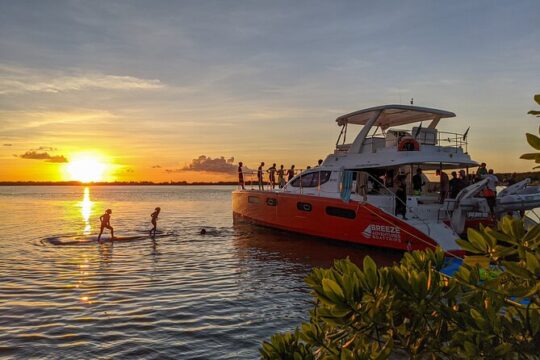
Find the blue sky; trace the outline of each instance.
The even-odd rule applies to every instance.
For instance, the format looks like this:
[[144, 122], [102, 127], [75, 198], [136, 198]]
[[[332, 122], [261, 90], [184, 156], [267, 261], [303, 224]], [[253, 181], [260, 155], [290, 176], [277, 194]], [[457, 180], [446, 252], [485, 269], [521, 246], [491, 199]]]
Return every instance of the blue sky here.
[[[0, 150], [0, 164], [31, 177], [34, 162], [12, 156], [43, 146], [55, 148], [57, 157], [88, 149], [104, 152], [117, 166], [120, 178], [170, 177], [171, 170], [181, 170], [201, 155], [240, 159], [252, 167], [260, 160], [306, 166], [331, 152], [339, 130], [334, 121], [337, 116], [362, 108], [389, 103], [406, 103], [413, 96], [417, 105], [453, 110], [458, 116], [440, 124], [443, 130], [462, 132], [471, 125], [469, 149], [474, 158], [499, 171], [528, 170], [531, 164], [518, 158], [521, 153], [529, 151], [523, 133], [536, 131], [539, 120], [525, 113], [536, 106], [531, 98], [540, 91], [540, 1], [294, 1], [0, 1], [0, 139], [5, 145]], [[188, 177], [187, 172], [177, 171], [174, 179]]]

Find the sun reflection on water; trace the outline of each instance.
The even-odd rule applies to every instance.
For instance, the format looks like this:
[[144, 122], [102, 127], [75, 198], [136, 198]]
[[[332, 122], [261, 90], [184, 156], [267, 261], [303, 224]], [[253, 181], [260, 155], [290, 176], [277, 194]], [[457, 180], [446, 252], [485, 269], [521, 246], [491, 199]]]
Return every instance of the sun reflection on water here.
[[89, 220], [92, 212], [92, 207], [93, 203], [90, 199], [90, 191], [89, 187], [85, 187], [84, 190], [83, 200], [80, 202], [82, 216], [84, 221], [85, 225], [83, 232], [84, 235], [89, 235], [91, 232], [91, 225]]

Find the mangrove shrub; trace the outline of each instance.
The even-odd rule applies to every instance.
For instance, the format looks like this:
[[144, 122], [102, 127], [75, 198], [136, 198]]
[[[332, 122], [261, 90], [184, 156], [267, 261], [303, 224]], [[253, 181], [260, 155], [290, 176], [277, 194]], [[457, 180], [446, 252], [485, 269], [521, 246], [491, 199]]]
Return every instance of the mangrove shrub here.
[[389, 267], [378, 267], [370, 257], [364, 257], [362, 269], [348, 259], [337, 260], [330, 269], [315, 268], [306, 279], [314, 299], [314, 305], [309, 314], [309, 321], [302, 324], [293, 332], [276, 334], [262, 344], [260, 351], [262, 359], [382, 359], [401, 355], [408, 358], [439, 358], [454, 359], [477, 358], [509, 359], [520, 358], [540, 358], [540, 224], [526, 230], [523, 222], [506, 216], [498, 225], [497, 229], [482, 227], [478, 230], [468, 229], [468, 240], [458, 240], [462, 248], [479, 256], [476, 262], [464, 262], [452, 277], [440, 273], [448, 261], [441, 249], [407, 252], [400, 262]]

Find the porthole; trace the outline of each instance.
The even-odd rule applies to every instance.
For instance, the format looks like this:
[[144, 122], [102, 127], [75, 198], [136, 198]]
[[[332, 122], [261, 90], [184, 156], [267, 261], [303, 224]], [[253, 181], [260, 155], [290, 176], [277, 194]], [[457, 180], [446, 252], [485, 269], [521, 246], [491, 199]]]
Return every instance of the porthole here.
[[273, 198], [267, 198], [266, 200], [266, 204], [269, 206], [277, 206], [277, 199]]
[[356, 217], [356, 213], [354, 210], [343, 208], [327, 206], [325, 210], [328, 215], [332, 216], [345, 218], [350, 219], [355, 219]]
[[297, 205], [297, 209], [301, 211], [310, 212], [312, 211], [312, 205], [310, 203], [298, 202]]

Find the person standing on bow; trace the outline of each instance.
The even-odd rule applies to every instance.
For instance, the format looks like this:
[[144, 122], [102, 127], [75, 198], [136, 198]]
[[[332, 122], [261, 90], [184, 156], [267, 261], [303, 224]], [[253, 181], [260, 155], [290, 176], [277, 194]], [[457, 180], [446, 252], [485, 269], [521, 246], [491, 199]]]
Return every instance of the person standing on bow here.
[[278, 179], [278, 184], [279, 188], [283, 188], [285, 185], [285, 175], [284, 164], [280, 165], [280, 169], [278, 171], [277, 169]]
[[270, 184], [272, 189], [275, 189], [275, 183], [276, 183], [275, 179], [276, 167], [276, 163], [272, 163], [274, 164], [266, 171], [269, 173], [269, 178]]
[[288, 181], [292, 180], [293, 176], [294, 178], [295, 172], [295, 165], [291, 165], [291, 168], [287, 171]]
[[259, 190], [264, 190], [263, 173], [263, 166], [266, 164], [263, 162], [262, 161], [260, 165], [258, 168], [257, 174], [258, 182], [258, 186]]
[[242, 170], [243, 163], [241, 162], [239, 162], [237, 172], [238, 170], [238, 179], [239, 185], [243, 191], [245, 188], [245, 184], [243, 174], [243, 168]]

